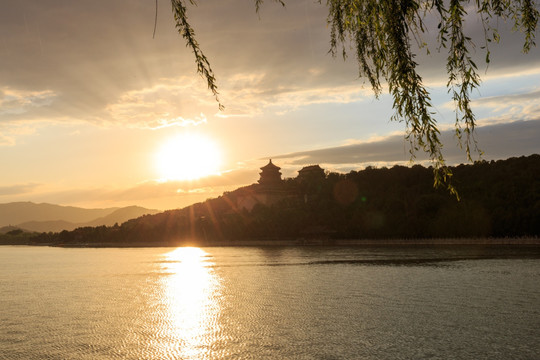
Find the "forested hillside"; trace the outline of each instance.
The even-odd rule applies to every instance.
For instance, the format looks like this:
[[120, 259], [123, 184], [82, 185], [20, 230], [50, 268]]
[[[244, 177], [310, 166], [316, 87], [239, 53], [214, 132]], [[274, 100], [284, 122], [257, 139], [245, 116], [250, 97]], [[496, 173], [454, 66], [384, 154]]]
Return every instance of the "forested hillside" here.
[[189, 207], [141, 217], [113, 227], [87, 227], [55, 234], [42, 234], [34, 241], [44, 243], [78, 244], [107, 243], [130, 244], [155, 244], [241, 240], [314, 238], [343, 239], [474, 237], [516, 237], [540, 235], [540, 155], [488, 162], [484, 161], [453, 167], [453, 181], [460, 195], [460, 201], [443, 189], [434, 189], [432, 169], [416, 165], [412, 167], [371, 168], [346, 174], [330, 173], [323, 177], [301, 182], [298, 178], [283, 180], [283, 190], [287, 195], [279, 202], [270, 206], [258, 204], [250, 211], [237, 207], [238, 198], [251, 187], [242, 188]]

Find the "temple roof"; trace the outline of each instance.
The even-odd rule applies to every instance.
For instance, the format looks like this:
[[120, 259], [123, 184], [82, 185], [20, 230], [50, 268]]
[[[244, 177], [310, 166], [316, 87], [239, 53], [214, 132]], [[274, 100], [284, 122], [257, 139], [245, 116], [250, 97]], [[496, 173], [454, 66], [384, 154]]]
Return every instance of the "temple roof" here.
[[280, 170], [280, 167], [277, 166], [273, 164], [271, 159], [270, 159], [268, 164], [263, 167], [259, 168], [264, 171], [267, 170]]
[[260, 169], [263, 171], [260, 174], [260, 178], [258, 183], [262, 185], [271, 187], [280, 186], [282, 182], [280, 168], [272, 163], [271, 159], [268, 164]]
[[298, 171], [299, 173], [314, 172], [318, 172], [323, 171], [324, 173], [324, 169], [322, 169], [318, 164], [316, 165], [311, 165], [303, 167], [302, 169]]

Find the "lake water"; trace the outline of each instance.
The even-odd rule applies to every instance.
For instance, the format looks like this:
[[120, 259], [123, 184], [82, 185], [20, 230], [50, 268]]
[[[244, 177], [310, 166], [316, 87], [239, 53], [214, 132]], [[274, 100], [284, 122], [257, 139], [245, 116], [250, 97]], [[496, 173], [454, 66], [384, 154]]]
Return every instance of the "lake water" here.
[[540, 352], [540, 253], [539, 249], [501, 250], [470, 248], [193, 248], [84, 249], [2, 246], [0, 250], [0, 359], [373, 359], [538, 359]]

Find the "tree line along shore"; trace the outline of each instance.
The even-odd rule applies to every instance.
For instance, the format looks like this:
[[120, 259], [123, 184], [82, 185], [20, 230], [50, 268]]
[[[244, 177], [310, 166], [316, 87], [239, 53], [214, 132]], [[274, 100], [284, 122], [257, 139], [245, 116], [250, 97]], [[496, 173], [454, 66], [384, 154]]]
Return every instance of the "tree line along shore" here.
[[[83, 227], [70, 231], [34, 234], [14, 231], [0, 236], [1, 244], [55, 245], [66, 246], [108, 246], [257, 245], [490, 245], [540, 245], [540, 154], [498, 161], [483, 161], [452, 167], [454, 185], [459, 193], [460, 200], [444, 189], [433, 188], [433, 169], [417, 165], [411, 167], [397, 166], [390, 168], [369, 168], [344, 174], [336, 173], [320, 173], [281, 180], [270, 187], [255, 184], [224, 193], [222, 196], [180, 209], [144, 216], [111, 226]], [[247, 207], [246, 200], [271, 199], [273, 201], [253, 201]]]

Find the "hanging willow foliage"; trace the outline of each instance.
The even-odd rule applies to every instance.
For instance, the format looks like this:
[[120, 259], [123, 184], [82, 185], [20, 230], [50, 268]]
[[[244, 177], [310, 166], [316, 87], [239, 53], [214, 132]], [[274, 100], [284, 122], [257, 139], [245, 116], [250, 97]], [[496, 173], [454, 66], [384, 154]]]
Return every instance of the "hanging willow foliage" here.
[[[538, 4], [532, 0], [327, 0], [328, 16], [327, 21], [330, 28], [330, 52], [335, 56], [340, 53], [347, 58], [347, 48], [354, 48], [361, 76], [368, 79], [376, 96], [380, 95], [385, 83], [393, 99], [394, 114], [391, 119], [405, 122], [406, 138], [411, 144], [411, 158], [420, 150], [425, 151], [430, 157], [434, 165], [435, 185], [445, 184], [451, 192], [457, 194], [450, 181], [451, 173], [445, 165], [439, 131], [432, 107], [430, 96], [418, 72], [412, 45], [426, 46], [420, 39], [427, 30], [425, 20], [429, 16], [438, 18], [437, 32], [438, 49], [447, 49], [446, 69], [448, 76], [447, 88], [455, 103], [455, 132], [460, 145], [464, 148], [470, 161], [472, 151], [479, 151], [474, 137], [475, 117], [471, 107], [470, 93], [481, 84], [477, 66], [472, 59], [471, 52], [474, 48], [473, 40], [464, 33], [465, 18], [473, 11], [481, 20], [484, 27], [484, 43], [482, 47], [486, 53], [485, 62], [490, 63], [489, 43], [500, 41], [497, 27], [491, 25], [500, 19], [513, 21], [514, 29], [525, 35], [523, 51], [528, 52], [535, 43], [535, 34], [539, 17]], [[198, 73], [205, 78], [221, 109], [223, 105], [219, 102], [216, 80], [208, 60], [197, 43], [193, 29], [188, 23], [185, 2], [196, 5], [196, 0], [171, 0], [176, 27], [194, 53]], [[264, 0], [254, 0], [257, 12]], [[273, 0], [284, 6], [283, 0]]]

